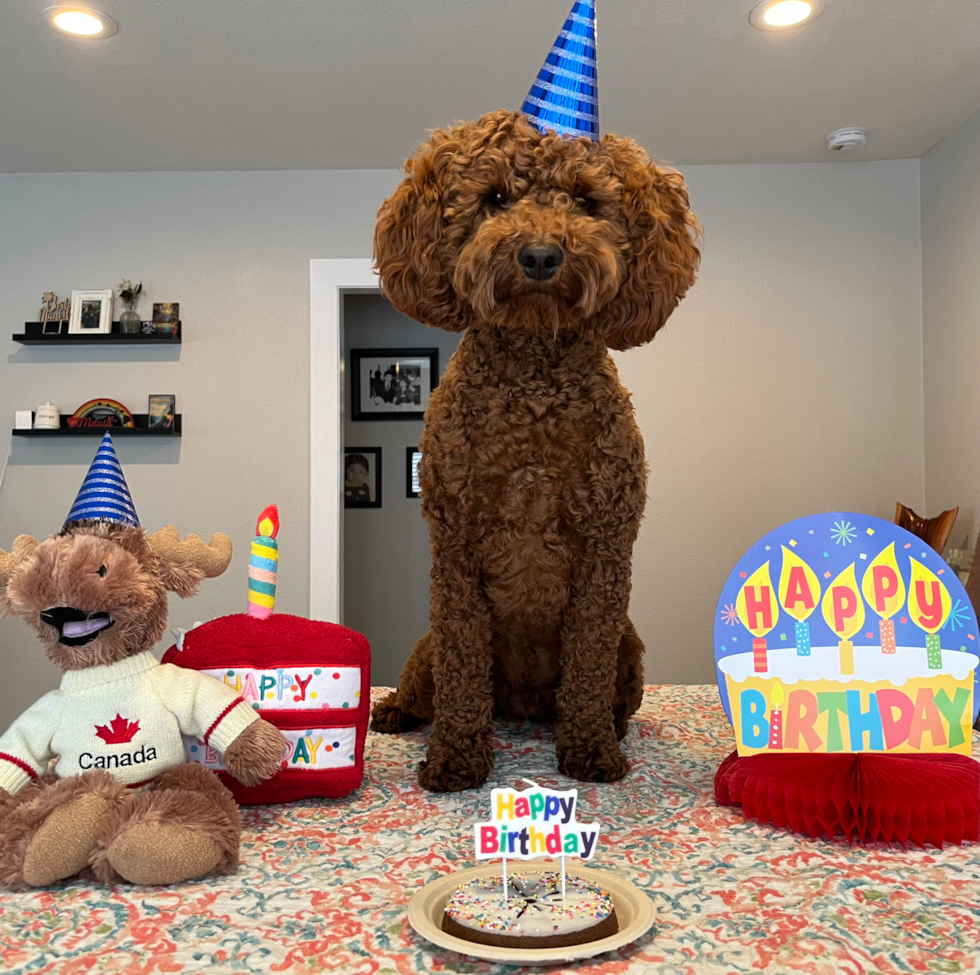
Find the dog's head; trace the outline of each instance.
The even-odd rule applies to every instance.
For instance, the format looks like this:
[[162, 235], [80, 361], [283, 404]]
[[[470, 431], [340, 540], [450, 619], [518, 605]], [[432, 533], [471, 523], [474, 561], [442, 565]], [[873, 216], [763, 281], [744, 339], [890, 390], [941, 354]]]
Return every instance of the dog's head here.
[[484, 322], [511, 329], [592, 332], [612, 348], [625, 349], [649, 342], [693, 283], [700, 255], [695, 242], [699, 231], [681, 175], [655, 166], [635, 142], [608, 134], [595, 143], [586, 138], [570, 139], [540, 132], [519, 112], [501, 110], [445, 131], [438, 129], [406, 164], [406, 178], [379, 212], [375, 236], [375, 257], [385, 293], [397, 309], [417, 320], [454, 332]]

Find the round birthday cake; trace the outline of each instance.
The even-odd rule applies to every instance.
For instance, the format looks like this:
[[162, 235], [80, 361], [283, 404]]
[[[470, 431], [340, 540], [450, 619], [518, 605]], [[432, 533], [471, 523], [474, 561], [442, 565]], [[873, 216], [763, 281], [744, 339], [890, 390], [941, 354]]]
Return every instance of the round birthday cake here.
[[502, 878], [480, 878], [458, 887], [448, 899], [442, 922], [443, 932], [475, 943], [503, 947], [532, 948], [554, 948], [587, 943], [615, 934], [619, 928], [612, 897], [593, 882], [569, 874], [566, 878], [564, 899], [559, 872], [511, 873], [505, 900]]

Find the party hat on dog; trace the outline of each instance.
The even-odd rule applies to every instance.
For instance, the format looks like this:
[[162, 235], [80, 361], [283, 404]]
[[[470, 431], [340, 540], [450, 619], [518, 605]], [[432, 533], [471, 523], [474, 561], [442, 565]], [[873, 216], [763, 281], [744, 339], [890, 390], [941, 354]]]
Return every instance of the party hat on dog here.
[[121, 466], [118, 461], [110, 434], [106, 432], [71, 509], [65, 524], [80, 520], [98, 520], [139, 528], [138, 517]]
[[544, 63], [521, 108], [535, 126], [544, 131], [552, 130], [564, 136], [586, 136], [596, 140], [599, 135], [596, 37], [594, 0], [577, 0]]

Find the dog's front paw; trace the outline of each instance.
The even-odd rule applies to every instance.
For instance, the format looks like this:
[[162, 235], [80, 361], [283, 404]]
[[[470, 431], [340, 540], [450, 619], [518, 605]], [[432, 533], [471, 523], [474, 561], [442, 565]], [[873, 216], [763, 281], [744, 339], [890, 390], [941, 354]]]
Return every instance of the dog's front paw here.
[[453, 746], [446, 746], [430, 741], [427, 759], [419, 765], [418, 780], [423, 789], [434, 792], [456, 792], [484, 786], [493, 765], [492, 742], [488, 740]]
[[599, 782], [609, 782], [621, 779], [626, 775], [629, 769], [629, 762], [614, 739], [611, 743], [593, 742], [586, 744], [579, 742], [559, 744], [557, 748], [559, 770], [566, 776], [580, 781]]

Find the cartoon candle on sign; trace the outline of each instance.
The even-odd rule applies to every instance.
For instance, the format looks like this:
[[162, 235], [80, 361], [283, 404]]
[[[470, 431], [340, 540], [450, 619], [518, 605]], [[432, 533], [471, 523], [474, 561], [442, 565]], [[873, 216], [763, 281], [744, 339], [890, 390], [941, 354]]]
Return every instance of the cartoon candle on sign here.
[[782, 546], [783, 559], [779, 584], [779, 601], [785, 611], [796, 620], [796, 656], [810, 656], [810, 638], [809, 625], [806, 621], [815, 608], [820, 596], [820, 586], [816, 574], [802, 559], [785, 546]]
[[893, 542], [873, 559], [862, 579], [862, 590], [868, 603], [881, 618], [879, 624], [882, 654], [894, 654], [896, 650], [894, 622], [891, 618], [904, 604], [906, 593], [904, 582], [901, 577], [895, 555]]
[[908, 598], [909, 614], [912, 620], [921, 628], [926, 631], [926, 646], [928, 667], [932, 670], [939, 670], [942, 666], [942, 651], [938, 631], [946, 621], [950, 612], [951, 600], [947, 589], [934, 573], [915, 559], [910, 557], [911, 567], [910, 589]]
[[782, 749], [782, 713], [781, 709], [784, 698], [784, 692], [781, 681], [777, 679], [771, 693], [770, 698], [771, 709], [770, 714], [770, 734], [768, 748], [773, 749]]
[[273, 613], [275, 602], [278, 560], [278, 545], [276, 538], [279, 528], [278, 507], [274, 504], [264, 508], [257, 521], [256, 536], [251, 543], [248, 573], [249, 580], [247, 614], [264, 620]]
[[852, 637], [863, 626], [865, 618], [865, 608], [857, 583], [853, 562], [832, 582], [824, 596], [822, 603], [822, 613], [828, 625], [839, 636], [840, 671], [842, 675], [854, 675], [854, 659]]
[[740, 591], [736, 600], [736, 608], [739, 618], [754, 637], [753, 644], [754, 669], [758, 674], [768, 671], [768, 649], [765, 637], [774, 627], [778, 619], [778, 602], [772, 585], [767, 561], [747, 578]]

